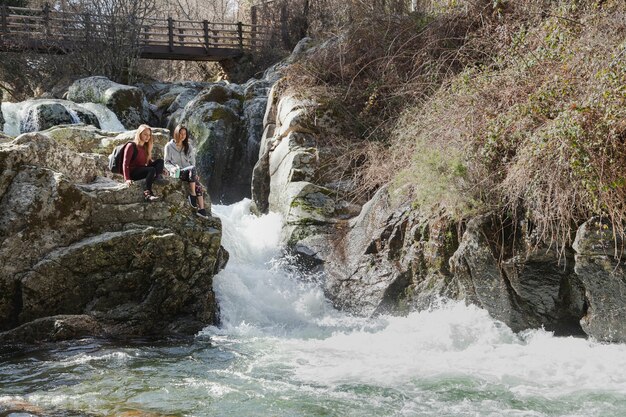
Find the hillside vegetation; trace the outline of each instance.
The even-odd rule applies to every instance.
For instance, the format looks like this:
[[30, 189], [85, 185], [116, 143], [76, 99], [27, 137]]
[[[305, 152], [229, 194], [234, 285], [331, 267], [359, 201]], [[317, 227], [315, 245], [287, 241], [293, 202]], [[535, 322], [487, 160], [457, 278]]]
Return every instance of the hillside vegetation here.
[[302, 95], [312, 95], [334, 112], [341, 125], [341, 133], [326, 136], [337, 161], [347, 168], [340, 174], [354, 178], [358, 184], [355, 195], [369, 195], [379, 186], [389, 182], [422, 210], [433, 210], [459, 220], [481, 213], [496, 212], [509, 221], [529, 220], [541, 241], [570, 244], [577, 225], [594, 215], [607, 216], [623, 232], [626, 172], [626, 5], [620, 1], [596, 1], [486, 0], [446, 2], [404, 17], [369, 17], [355, 23], [312, 53], [288, 74], [290, 88]]

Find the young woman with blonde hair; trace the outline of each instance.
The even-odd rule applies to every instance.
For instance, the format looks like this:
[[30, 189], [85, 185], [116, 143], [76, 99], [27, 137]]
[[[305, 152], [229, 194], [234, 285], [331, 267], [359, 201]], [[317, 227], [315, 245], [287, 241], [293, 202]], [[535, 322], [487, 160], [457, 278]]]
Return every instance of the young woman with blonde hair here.
[[158, 200], [152, 190], [152, 184], [156, 177], [162, 175], [164, 170], [164, 163], [163, 159], [151, 160], [153, 144], [152, 132], [150, 126], [143, 124], [138, 127], [133, 142], [125, 147], [122, 166], [122, 171], [126, 184], [129, 185], [134, 181], [144, 179], [146, 180], [144, 188], [144, 199], [150, 202]]
[[195, 167], [196, 163], [194, 150], [189, 141], [188, 129], [181, 125], [177, 125], [173, 133], [173, 139], [168, 142], [165, 146], [164, 151], [165, 166], [171, 175], [185, 182], [189, 183], [189, 194], [188, 199], [191, 206], [197, 209], [197, 215], [204, 218], [208, 217], [205, 209], [204, 192], [202, 185], [200, 184], [198, 175]]

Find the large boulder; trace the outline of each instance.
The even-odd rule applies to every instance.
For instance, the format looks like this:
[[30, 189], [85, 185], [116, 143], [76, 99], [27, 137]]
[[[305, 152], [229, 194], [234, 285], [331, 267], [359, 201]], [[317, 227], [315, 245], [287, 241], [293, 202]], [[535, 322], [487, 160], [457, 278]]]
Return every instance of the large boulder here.
[[69, 87], [67, 96], [69, 100], [79, 103], [89, 102], [102, 104], [115, 113], [121, 123], [128, 129], [132, 129], [147, 121], [149, 117], [147, 105], [143, 92], [140, 88], [116, 83], [105, 77], [98, 76], [81, 79], [76, 81]]
[[599, 340], [625, 343], [626, 339], [626, 306], [623, 295], [626, 291], [626, 267], [623, 260], [624, 238], [619, 232], [615, 231], [610, 222], [605, 219], [595, 217], [586, 222], [578, 229], [573, 247], [576, 252], [574, 268], [584, 287], [587, 311], [581, 322], [584, 331], [589, 335]]
[[258, 159], [263, 131], [263, 122], [268, 94], [272, 83], [266, 79], [258, 80], [252, 79], [242, 85], [234, 84], [223, 81], [215, 83], [188, 82], [171, 84], [167, 83], [154, 83], [140, 85], [149, 102], [156, 119], [172, 132], [179, 123], [187, 127], [197, 154], [198, 171], [202, 181], [207, 185], [209, 193], [214, 199], [226, 203], [231, 203], [250, 196], [250, 185], [253, 168]]
[[176, 121], [172, 119], [172, 115], [176, 113], [179, 114], [186, 105], [190, 101], [202, 91], [210, 86], [210, 83], [188, 82], [180, 83], [162, 83], [138, 84], [137, 87], [141, 88], [150, 105], [153, 115], [159, 126], [167, 126], [172, 131]]
[[583, 334], [579, 322], [585, 311], [585, 299], [580, 279], [574, 272], [574, 260], [571, 251], [558, 252], [554, 249], [538, 245], [533, 240], [533, 235], [520, 224], [515, 232], [511, 225], [501, 224], [494, 215], [477, 216], [463, 226], [444, 217], [422, 216], [410, 203], [390, 194], [384, 186], [363, 208], [360, 215], [343, 226], [332, 241], [332, 245], [317, 245], [321, 248], [332, 246], [331, 250], [317, 252], [326, 274], [326, 292], [335, 305], [358, 314], [369, 315], [382, 312], [398, 312], [427, 309], [440, 297], [464, 300], [487, 310], [495, 318], [504, 322], [514, 330], [543, 327], [561, 334]]
[[[225, 203], [231, 203], [250, 196], [250, 184], [253, 166], [258, 156], [258, 146], [262, 132], [260, 130], [260, 121], [265, 110], [263, 103], [266, 98], [252, 95], [250, 100], [246, 100], [244, 87], [233, 84], [217, 83], [211, 85], [187, 103], [182, 111], [178, 115], [174, 114], [170, 122], [171, 127], [179, 123], [187, 126], [197, 149], [197, 161], [200, 178], [204, 180], [212, 197]], [[252, 92], [258, 94], [266, 94], [267, 89], [257, 89]]]
[[459, 244], [455, 229], [446, 218], [428, 218], [420, 215], [419, 211], [412, 210], [410, 203], [405, 201], [386, 187], [382, 187], [363, 207], [358, 216], [343, 223], [332, 240], [332, 245], [326, 244], [326, 255], [321, 257], [324, 263], [326, 293], [337, 307], [361, 315], [406, 312], [410, 309], [428, 308], [432, 302], [442, 296], [453, 297], [457, 295], [456, 287], [451, 284], [452, 278], [447, 261]]
[[[301, 98], [292, 93], [284, 92], [284, 83], [279, 81], [270, 89], [263, 120], [263, 131], [258, 144], [249, 144], [259, 148], [259, 156], [253, 170], [251, 191], [253, 201], [252, 210], [257, 213], [272, 211], [281, 213], [285, 220], [282, 232], [282, 240], [290, 251], [304, 264], [314, 268], [320, 267], [325, 255], [319, 251], [327, 253], [326, 249], [332, 246], [332, 236], [338, 228], [343, 228], [343, 221], [358, 214], [358, 208], [341, 198], [337, 188], [333, 188], [325, 179], [324, 168], [320, 163], [319, 137], [326, 133], [316, 128], [315, 119], [319, 104], [313, 100]], [[260, 128], [260, 120], [255, 122]], [[258, 133], [262, 130], [255, 128]]]
[[211, 97], [202, 94], [193, 100], [186, 106], [179, 123], [186, 126], [195, 142], [195, 147], [197, 151], [197, 162], [199, 174], [208, 187], [209, 193], [214, 200], [230, 203], [240, 200], [248, 195], [248, 188], [251, 175], [244, 159], [245, 149], [243, 125], [239, 113], [239, 109], [232, 106], [213, 101]]
[[221, 226], [218, 218], [199, 219], [185, 203], [185, 196], [178, 180], [154, 188], [161, 200], [150, 204], [143, 202], [141, 181], [128, 188], [121, 183], [105, 177], [106, 157], [98, 154], [75, 152], [42, 134], [25, 134], [9, 143], [0, 144], [0, 163], [4, 168], [0, 176], [0, 291], [0, 336], [0, 343], [59, 339], [90, 335], [119, 337], [177, 333], [192, 334], [207, 325], [218, 323], [217, 307], [212, 288], [212, 278], [225, 264], [228, 255], [221, 246]]
[[19, 115], [20, 115], [19, 128], [20, 133], [26, 133], [45, 130], [54, 126], [68, 124], [77, 124], [82, 123], [95, 126], [96, 128], [100, 128], [100, 124], [96, 115], [90, 111], [72, 102], [66, 100], [48, 99], [37, 99], [35, 100], [29, 100], [18, 104], [20, 108]]

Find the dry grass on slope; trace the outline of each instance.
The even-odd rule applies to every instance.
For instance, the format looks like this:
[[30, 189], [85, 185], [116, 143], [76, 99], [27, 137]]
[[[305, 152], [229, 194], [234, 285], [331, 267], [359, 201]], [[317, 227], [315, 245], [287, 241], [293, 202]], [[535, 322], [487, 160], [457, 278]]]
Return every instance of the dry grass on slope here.
[[388, 152], [380, 152], [369, 162], [367, 176], [394, 183], [398, 187], [410, 184], [415, 203], [422, 207], [443, 207], [453, 216], [460, 218], [479, 212], [494, 210], [518, 220], [528, 218], [537, 228], [541, 240], [548, 242], [571, 243], [576, 226], [595, 214], [608, 216], [618, 228], [624, 224], [626, 173], [626, 8], [621, 1], [587, 2], [561, 1], [548, 3], [536, 17], [501, 30], [510, 34], [504, 48], [486, 65], [467, 67], [426, 101], [406, 109], [396, 126]]
[[492, 0], [480, 0], [472, 2], [472, 7], [455, 7], [442, 14], [415, 13], [409, 16], [386, 16], [366, 15], [348, 27], [339, 29], [339, 35], [333, 36], [307, 57], [288, 69], [285, 86], [299, 96], [313, 98], [322, 105], [322, 110], [335, 121], [333, 132], [322, 132], [320, 139], [328, 157], [323, 159], [323, 170], [338, 179], [351, 179], [357, 186], [350, 191], [353, 198], [366, 197], [382, 183], [371, 175], [366, 176], [363, 166], [388, 147], [391, 129], [407, 104], [423, 101], [437, 90], [445, 80], [459, 73], [466, 65], [489, 61], [488, 49], [496, 47], [497, 39], [481, 44], [468, 45], [469, 34], [476, 32], [496, 19]]

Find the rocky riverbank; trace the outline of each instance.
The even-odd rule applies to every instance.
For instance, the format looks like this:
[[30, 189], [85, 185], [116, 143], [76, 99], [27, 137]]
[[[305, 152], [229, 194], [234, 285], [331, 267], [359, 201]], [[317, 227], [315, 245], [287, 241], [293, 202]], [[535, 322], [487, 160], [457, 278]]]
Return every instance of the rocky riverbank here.
[[252, 195], [258, 212], [275, 211], [284, 215], [283, 243], [300, 259], [302, 266], [323, 274], [326, 295], [337, 307], [361, 315], [385, 313], [399, 314], [428, 308], [439, 298], [460, 299], [483, 308], [516, 331], [542, 327], [563, 335], [586, 335], [603, 341], [626, 342], [626, 304], [619, 297], [625, 289], [626, 273], [621, 256], [623, 238], [603, 219], [593, 218], [578, 227], [574, 245], [540, 244], [531, 223], [527, 221], [515, 224], [490, 212], [458, 223], [442, 215], [426, 214], [401, 192], [391, 192], [385, 186], [362, 208], [343, 200], [337, 186], [341, 179], [328, 176], [328, 165], [322, 160], [329, 151], [323, 144], [331, 128], [324, 105], [280, 90], [280, 80], [270, 94], [264, 124], [260, 155], [252, 180]]
[[[221, 224], [218, 218], [200, 219], [185, 204], [185, 196], [178, 181], [171, 180], [155, 189], [162, 199], [152, 204], [143, 203], [141, 184], [137, 183], [128, 188], [107, 173], [106, 154], [117, 143], [126, 141], [125, 135], [101, 147], [92, 145], [100, 142], [93, 137], [91, 141], [84, 140], [88, 132], [105, 137], [104, 132], [67, 126], [41, 133], [25, 134], [10, 142], [0, 144], [0, 164], [3, 168], [0, 180], [0, 289], [0, 339], [2, 343], [65, 339], [90, 335], [120, 337], [157, 334], [194, 333], [204, 326], [218, 322], [218, 308], [212, 292], [212, 278], [226, 263], [228, 254], [221, 246]], [[63, 129], [64, 142], [53, 139]]]

